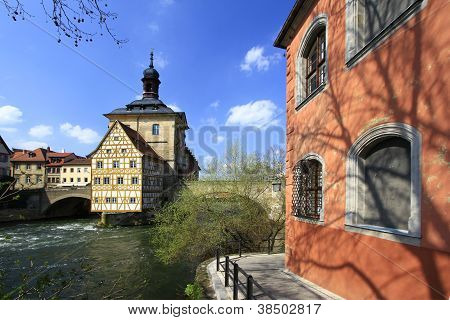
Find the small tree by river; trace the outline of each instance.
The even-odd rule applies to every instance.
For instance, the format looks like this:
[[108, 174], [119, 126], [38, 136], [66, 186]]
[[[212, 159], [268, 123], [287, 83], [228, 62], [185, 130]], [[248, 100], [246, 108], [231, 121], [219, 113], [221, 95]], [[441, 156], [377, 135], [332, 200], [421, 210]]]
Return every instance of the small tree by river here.
[[[240, 241], [243, 249], [247, 251], [259, 251], [263, 246], [267, 247], [267, 240], [276, 238], [284, 229], [285, 214], [284, 203], [284, 190], [278, 193], [276, 200], [271, 192], [273, 179], [284, 180], [284, 151], [272, 149], [268, 155], [261, 157], [255, 154], [247, 155], [242, 153], [238, 145], [232, 145], [222, 161], [214, 160], [206, 170], [206, 175], [202, 180], [182, 189], [175, 201], [165, 206], [156, 216], [152, 240], [157, 248], [156, 254], [163, 261], [167, 263], [183, 260], [199, 261], [212, 256], [218, 247], [228, 250], [237, 249], [236, 243]], [[274, 211], [274, 202], [279, 204]]]

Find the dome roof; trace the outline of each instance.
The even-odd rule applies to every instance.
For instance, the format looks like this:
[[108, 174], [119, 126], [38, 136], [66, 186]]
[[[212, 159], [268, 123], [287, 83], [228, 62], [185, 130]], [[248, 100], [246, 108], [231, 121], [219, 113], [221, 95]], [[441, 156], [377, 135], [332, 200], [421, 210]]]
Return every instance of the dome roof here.
[[155, 69], [154, 68], [152, 64], [149, 68], [145, 69], [143, 73], [145, 79], [146, 78], [154, 78], [158, 79], [159, 78], [159, 74], [157, 70]]

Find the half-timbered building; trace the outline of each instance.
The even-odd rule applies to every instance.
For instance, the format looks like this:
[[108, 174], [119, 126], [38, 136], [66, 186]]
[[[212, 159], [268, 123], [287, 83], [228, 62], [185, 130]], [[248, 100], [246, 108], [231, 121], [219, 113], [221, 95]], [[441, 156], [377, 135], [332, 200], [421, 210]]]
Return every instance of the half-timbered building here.
[[117, 120], [110, 128], [97, 148], [90, 155], [92, 162], [92, 186], [91, 211], [108, 213], [119, 212], [140, 212], [159, 208], [161, 203], [162, 179], [162, 160], [146, 142], [139, 133]]

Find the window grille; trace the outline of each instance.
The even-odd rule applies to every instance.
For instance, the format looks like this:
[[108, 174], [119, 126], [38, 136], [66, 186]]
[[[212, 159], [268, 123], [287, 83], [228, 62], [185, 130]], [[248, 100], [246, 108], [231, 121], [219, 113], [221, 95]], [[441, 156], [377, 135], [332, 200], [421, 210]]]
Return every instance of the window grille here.
[[294, 167], [293, 184], [293, 215], [299, 217], [315, 220], [320, 220], [320, 215], [322, 211], [323, 204], [322, 203], [322, 195], [323, 179], [322, 166], [319, 161], [312, 159], [305, 159], [307, 160], [302, 160]]

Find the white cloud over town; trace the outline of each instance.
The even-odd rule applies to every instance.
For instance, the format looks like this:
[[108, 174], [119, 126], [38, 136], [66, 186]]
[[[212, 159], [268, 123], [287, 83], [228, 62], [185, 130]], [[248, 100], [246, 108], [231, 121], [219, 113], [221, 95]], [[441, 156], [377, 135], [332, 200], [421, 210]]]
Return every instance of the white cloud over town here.
[[53, 130], [52, 126], [44, 125], [38, 125], [29, 129], [29, 135], [36, 138], [42, 138], [53, 134]]
[[181, 112], [182, 110], [178, 105], [174, 104], [170, 104], [167, 106], [173, 110], [173, 111], [177, 112]]
[[21, 149], [33, 150], [39, 148], [47, 148], [48, 146], [48, 144], [44, 142], [40, 141], [36, 141], [30, 140], [32, 141], [20, 141], [16, 143], [17, 147]]
[[272, 55], [264, 55], [264, 47], [259, 46], [255, 46], [250, 49], [246, 54], [243, 61], [240, 66], [242, 71], [250, 72], [254, 70], [261, 71], [268, 71], [270, 64], [278, 63], [281, 58], [280, 54], [276, 53]]
[[154, 55], [154, 64], [155, 68], [160, 69], [164, 69], [169, 63], [168, 59], [167, 58], [163, 53], [159, 52], [155, 52]]
[[0, 132], [5, 133], [14, 133], [18, 131], [18, 129], [13, 127], [0, 127]]
[[273, 125], [279, 125], [279, 120], [275, 118], [279, 115], [277, 114], [278, 108], [271, 100], [258, 100], [244, 105], [240, 105], [230, 108], [226, 122], [226, 125], [251, 126], [261, 128]]
[[218, 108], [220, 105], [220, 101], [218, 100], [215, 101], [210, 104], [210, 106], [213, 108]]
[[8, 105], [0, 107], [0, 125], [7, 125], [16, 124], [22, 122], [22, 118], [23, 112], [18, 108], [13, 106]]
[[225, 139], [226, 138], [222, 135], [214, 135], [213, 138], [213, 142], [218, 143], [218, 144], [223, 142]]
[[80, 143], [85, 144], [92, 144], [100, 141], [101, 138], [97, 132], [89, 128], [82, 128], [78, 125], [73, 125], [70, 123], [66, 122], [66, 123], [60, 125], [60, 131], [65, 135], [69, 137], [76, 138]]

